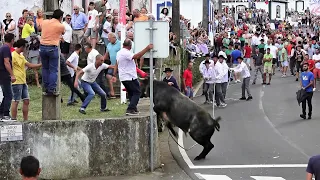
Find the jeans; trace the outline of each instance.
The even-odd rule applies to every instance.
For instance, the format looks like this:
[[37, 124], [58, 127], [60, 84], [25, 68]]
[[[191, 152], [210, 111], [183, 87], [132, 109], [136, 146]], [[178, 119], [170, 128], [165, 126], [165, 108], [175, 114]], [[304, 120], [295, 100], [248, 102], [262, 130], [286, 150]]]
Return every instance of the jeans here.
[[302, 102], [302, 111], [303, 115], [306, 115], [306, 103], [308, 103], [308, 105], [309, 111], [308, 116], [311, 116], [312, 114], [312, 102], [313, 92], [306, 92], [307, 96]]
[[80, 97], [81, 101], [84, 101], [85, 99], [84, 95], [76, 88], [74, 86], [74, 81], [70, 74], [66, 75], [61, 77], [61, 81], [65, 83], [70, 89], [71, 91], [75, 93]]
[[3, 99], [0, 106], [0, 115], [1, 117], [6, 116], [10, 116], [10, 111], [11, 103], [13, 95], [12, 90], [11, 80], [2, 80], [4, 81], [0, 82], [0, 86], [2, 90], [3, 94]]
[[222, 103], [225, 103], [222, 91], [222, 83], [216, 83], [215, 86], [215, 97], [216, 103], [218, 106]]
[[204, 87], [203, 89], [206, 100], [207, 101], [213, 101], [213, 86], [214, 86], [213, 84], [205, 83], [204, 82]]
[[103, 110], [106, 109], [107, 105], [107, 101], [106, 94], [99, 85], [95, 82], [91, 83], [83, 81], [81, 81], [81, 85], [84, 90], [88, 95], [87, 96], [83, 102], [81, 106], [81, 108], [86, 109], [86, 108], [94, 97], [96, 92], [101, 98], [101, 103], [100, 107], [102, 111]]
[[186, 89], [187, 87], [187, 91], [185, 93], [186, 96], [190, 98], [193, 98], [193, 91], [192, 87], [187, 86]]
[[126, 89], [130, 103], [128, 106], [127, 111], [131, 111], [133, 110], [137, 111], [137, 105], [139, 101], [141, 93], [140, 86], [140, 85], [137, 79], [129, 81], [122, 81], [122, 83]]
[[222, 91], [223, 97], [225, 100], [226, 96], [227, 88], [228, 86], [228, 82], [224, 82], [223, 84], [222, 82]]
[[255, 66], [255, 71], [254, 69], [255, 75], [254, 76], [253, 83], [256, 83], [257, 75], [258, 77], [258, 73], [259, 71], [262, 77], [263, 80], [264, 78], [263, 77], [262, 66]]
[[243, 78], [242, 87], [242, 97], [245, 97], [245, 91], [247, 91], [248, 98], [249, 97], [251, 97], [250, 88], [250, 77], [246, 77], [248, 78]]
[[53, 92], [56, 90], [58, 77], [58, 72], [59, 54], [59, 50], [57, 46], [45, 46], [41, 45], [40, 48], [40, 54], [42, 65], [42, 77], [43, 85], [47, 93], [48, 92]]

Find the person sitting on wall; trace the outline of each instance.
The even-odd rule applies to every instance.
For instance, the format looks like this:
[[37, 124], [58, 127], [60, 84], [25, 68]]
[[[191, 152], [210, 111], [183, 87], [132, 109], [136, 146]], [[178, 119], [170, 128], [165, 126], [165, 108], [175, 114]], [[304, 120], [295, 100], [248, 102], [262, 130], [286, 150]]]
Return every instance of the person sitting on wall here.
[[173, 78], [172, 71], [174, 71], [170, 68], [164, 68], [166, 69], [162, 72], [166, 73], [166, 77], [162, 80], [167, 83], [168, 83], [168, 85], [173, 87], [180, 91], [179, 87], [175, 78], [174, 76]]

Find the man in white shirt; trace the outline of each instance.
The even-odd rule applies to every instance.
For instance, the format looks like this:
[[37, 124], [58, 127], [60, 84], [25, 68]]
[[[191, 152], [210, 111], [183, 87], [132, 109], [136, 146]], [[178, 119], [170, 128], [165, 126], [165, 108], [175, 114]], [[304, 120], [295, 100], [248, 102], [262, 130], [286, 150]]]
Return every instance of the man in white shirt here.
[[[87, 65], [92, 64], [94, 64], [96, 60], [96, 56], [99, 55], [99, 52], [90, 45], [92, 44], [86, 44], [85, 46], [85, 50], [88, 54], [87, 61]], [[104, 83], [105, 71], [101, 71], [96, 80], [96, 81], [99, 85], [104, 91], [109, 97], [109, 92], [107, 88]]]
[[215, 90], [215, 95], [216, 105], [219, 107], [225, 107], [228, 105], [225, 102], [222, 91], [222, 80], [225, 75], [225, 72], [223, 71], [223, 67], [221, 63], [218, 60], [218, 56], [215, 55], [213, 56], [214, 64], [210, 65], [213, 67], [215, 76], [214, 83], [215, 83], [215, 87], [214, 92]]
[[226, 94], [228, 86], [229, 78], [229, 68], [226, 62], [226, 58], [225, 57], [221, 55], [220, 57], [219, 55], [219, 61], [222, 65], [223, 71], [224, 76], [223, 77], [221, 80], [222, 86], [222, 92], [224, 99], [226, 98]]
[[213, 87], [215, 76], [214, 72], [213, 67], [210, 67], [211, 62], [209, 60], [205, 60], [205, 62], [200, 63], [206, 67], [200, 69], [202, 70], [200, 71], [203, 77], [204, 81], [203, 88], [203, 92], [205, 96], [206, 100], [204, 103], [205, 104], [213, 103]]
[[94, 2], [90, 2], [89, 5], [90, 12], [89, 10], [88, 15], [88, 24], [87, 29], [84, 35], [88, 40], [89, 42], [89, 38], [90, 36], [90, 41], [93, 48], [94, 50], [96, 45], [99, 31], [98, 32], [99, 24], [99, 14], [97, 10], [95, 10], [95, 6]]
[[89, 64], [84, 68], [78, 72], [77, 72], [74, 84], [74, 87], [78, 87], [78, 80], [81, 75], [83, 75], [81, 78], [81, 85], [84, 90], [87, 94], [87, 96], [83, 102], [80, 109], [79, 108], [79, 113], [86, 114], [85, 110], [91, 101], [94, 97], [96, 92], [101, 98], [101, 106], [100, 110], [101, 112], [105, 112], [110, 111], [107, 107], [107, 96], [106, 94], [100, 86], [96, 82], [96, 80], [101, 71], [102, 71], [109, 68], [115, 68], [115, 66], [105, 64], [104, 61], [104, 57], [100, 54], [96, 56], [96, 60], [95, 63]]
[[108, 38], [108, 34], [112, 32], [112, 28], [111, 24], [112, 16], [113, 15], [109, 14], [106, 16], [106, 20], [104, 24], [102, 29], [102, 33], [101, 38], [103, 39], [106, 49], [109, 42]]
[[[78, 67], [79, 60], [79, 56], [82, 50], [82, 46], [80, 44], [76, 44], [75, 46], [75, 50], [68, 59], [67, 58], [66, 64], [71, 76], [73, 79], [73, 83], [74, 83], [76, 71], [80, 70], [82, 69]], [[70, 106], [70, 105], [74, 105], [74, 103], [77, 103], [76, 99], [77, 97], [76, 93], [72, 92], [67, 105]]]
[[273, 58], [272, 62], [273, 74], [274, 76], [275, 74], [276, 65], [278, 64], [278, 57], [277, 59], [278, 55], [277, 57], [278, 52], [278, 48], [276, 47], [274, 42], [271, 42], [273, 43], [269, 46], [270, 50], [270, 54], [271, 54]]
[[[206, 54], [205, 58], [206, 59], [202, 61], [199, 66], [199, 72], [202, 73], [206, 68], [205, 61], [207, 61], [207, 59], [210, 63], [211, 64], [215, 63], [214, 62], [214, 61], [210, 59], [210, 54]], [[203, 94], [201, 95], [205, 95], [205, 91], [204, 93], [205, 87], [205, 81], [203, 81]], [[202, 75], [203, 77], [203, 74]]]
[[117, 73], [117, 69], [119, 72], [119, 78], [122, 83], [125, 87], [128, 94], [130, 103], [127, 108], [126, 115], [137, 115], [140, 113], [137, 109], [137, 105], [139, 101], [141, 93], [140, 86], [138, 80], [135, 60], [139, 59], [147, 52], [153, 48], [152, 44], [149, 45], [137, 54], [134, 54], [130, 51], [132, 47], [132, 42], [130, 39], [126, 39], [123, 44], [123, 48], [117, 53], [116, 61], [117, 60], [116, 68], [115, 68], [113, 76], [115, 77]]
[[315, 62], [315, 67], [313, 71], [315, 81], [314, 82], [314, 92], [316, 89], [316, 82], [317, 78], [320, 78], [320, 58], [319, 49], [315, 49], [315, 54], [312, 56], [312, 60], [316, 61]]
[[[238, 66], [234, 68], [229, 68], [235, 72], [241, 73], [242, 75], [243, 80], [242, 87], [242, 98], [241, 96], [240, 100], [245, 100], [249, 101], [249, 100], [253, 99], [251, 94], [250, 91], [250, 72], [247, 66], [243, 61], [243, 59], [242, 57], [238, 57], [238, 62], [239, 62]], [[245, 93], [246, 90], [247, 92], [248, 98], [246, 98]]]

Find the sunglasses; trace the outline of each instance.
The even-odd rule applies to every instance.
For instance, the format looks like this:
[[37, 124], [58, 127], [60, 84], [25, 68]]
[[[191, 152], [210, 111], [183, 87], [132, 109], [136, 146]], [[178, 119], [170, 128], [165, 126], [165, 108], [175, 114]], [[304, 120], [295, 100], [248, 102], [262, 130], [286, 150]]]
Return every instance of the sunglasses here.
[[79, 9], [75, 9], [73, 10], [77, 10]]
[[10, 18], [12, 16], [7, 16], [5, 17]]
[[66, 18], [69, 20], [71, 20], [71, 18]]

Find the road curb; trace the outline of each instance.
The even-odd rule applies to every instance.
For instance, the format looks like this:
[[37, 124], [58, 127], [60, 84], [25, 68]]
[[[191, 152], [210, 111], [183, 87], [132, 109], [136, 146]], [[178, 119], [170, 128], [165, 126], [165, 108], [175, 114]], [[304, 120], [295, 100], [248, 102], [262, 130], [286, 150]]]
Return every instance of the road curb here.
[[204, 80], [202, 79], [201, 81], [197, 83], [195, 87], [194, 91], [193, 95], [194, 93], [194, 97], [198, 97], [202, 95], [197, 95], [199, 96], [196, 95], [200, 89], [203, 84]]

